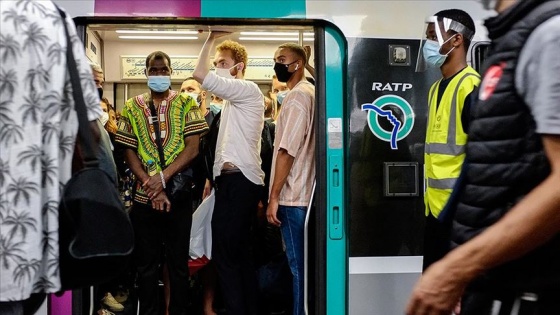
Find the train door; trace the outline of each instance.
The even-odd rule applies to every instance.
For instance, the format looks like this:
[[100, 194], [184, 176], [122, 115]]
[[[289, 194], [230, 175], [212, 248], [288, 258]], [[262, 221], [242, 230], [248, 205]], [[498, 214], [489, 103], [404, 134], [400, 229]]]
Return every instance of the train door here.
[[[306, 298], [308, 314], [324, 314], [339, 315], [348, 313], [348, 288], [347, 283], [348, 267], [345, 186], [345, 149], [347, 140], [346, 97], [346, 81], [347, 47], [346, 40], [337, 27], [325, 21], [273, 19], [206, 19], [166, 18], [81, 17], [74, 19], [86, 48], [86, 53], [91, 60], [103, 66], [105, 71], [105, 94], [119, 111], [126, 99], [145, 91], [145, 78], [143, 72], [145, 58], [151, 51], [164, 50], [171, 56], [174, 73], [171, 86], [176, 89], [186, 77], [191, 75], [199, 52], [209, 29], [223, 29], [233, 32], [230, 38], [248, 47], [249, 61], [246, 78], [255, 81], [266, 96], [273, 73], [273, 53], [277, 46], [284, 42], [299, 42], [313, 47], [316, 93], [317, 171], [314, 207], [310, 209], [307, 225], [307, 283]], [[76, 294], [82, 298], [75, 302], [84, 314], [94, 311], [95, 306], [89, 305], [87, 294]], [[258, 42], [264, 34], [270, 39]], [[140, 36], [133, 41], [130, 36]]]

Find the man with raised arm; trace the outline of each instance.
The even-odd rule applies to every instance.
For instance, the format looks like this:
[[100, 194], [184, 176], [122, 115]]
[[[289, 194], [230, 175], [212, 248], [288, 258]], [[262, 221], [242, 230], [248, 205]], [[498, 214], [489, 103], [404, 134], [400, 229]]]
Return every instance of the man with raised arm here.
[[244, 76], [248, 60], [248, 55], [245, 47], [234, 41], [226, 40], [217, 46], [213, 61], [215, 72], [210, 71], [209, 58], [216, 39], [229, 33], [211, 31], [199, 55], [199, 61], [193, 73], [196, 80], [202, 84], [202, 88], [211, 92], [224, 100], [216, 146], [213, 173], [214, 184], [216, 189], [216, 199], [212, 222], [212, 235], [213, 243], [212, 258], [216, 265], [228, 315], [257, 315], [256, 280], [253, 264], [251, 229], [256, 213], [261, 187], [264, 183], [264, 173], [261, 169], [260, 147], [264, 118], [264, 97], [256, 83], [244, 80]]

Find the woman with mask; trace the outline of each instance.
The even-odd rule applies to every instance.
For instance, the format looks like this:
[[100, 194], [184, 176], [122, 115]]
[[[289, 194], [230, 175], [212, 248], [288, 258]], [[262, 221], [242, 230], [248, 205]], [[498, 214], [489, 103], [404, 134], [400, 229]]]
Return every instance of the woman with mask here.
[[100, 119], [102, 124], [103, 124], [105, 129], [109, 134], [113, 143], [114, 141], [114, 137], [117, 131], [117, 124], [116, 113], [113, 106], [112, 106], [107, 98], [103, 97], [101, 100], [101, 106], [103, 113]]

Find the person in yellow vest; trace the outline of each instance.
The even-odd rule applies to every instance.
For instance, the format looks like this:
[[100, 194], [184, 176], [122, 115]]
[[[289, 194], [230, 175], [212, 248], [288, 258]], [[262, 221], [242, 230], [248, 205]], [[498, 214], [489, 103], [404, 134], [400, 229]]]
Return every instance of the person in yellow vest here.
[[474, 22], [468, 13], [456, 8], [439, 12], [426, 20], [425, 38], [418, 60], [417, 71], [423, 71], [427, 67], [439, 68], [443, 77], [433, 84], [428, 95], [429, 110], [425, 146], [425, 186], [426, 226], [424, 244], [424, 270], [432, 263], [443, 257], [449, 249], [449, 240], [450, 222], [441, 215], [459, 175], [465, 156], [464, 148], [467, 140], [471, 95], [480, 83], [480, 76], [473, 68], [467, 65], [466, 55], [475, 32]]

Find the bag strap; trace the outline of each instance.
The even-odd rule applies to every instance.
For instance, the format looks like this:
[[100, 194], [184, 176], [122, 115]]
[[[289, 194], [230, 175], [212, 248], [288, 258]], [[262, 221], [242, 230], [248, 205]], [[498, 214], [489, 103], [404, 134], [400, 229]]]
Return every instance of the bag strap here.
[[65, 12], [55, 5], [62, 18], [62, 23], [64, 27], [66, 36], [67, 44], [66, 56], [67, 58], [67, 68], [69, 72], [71, 80], [73, 98], [75, 103], [75, 109], [77, 113], [79, 124], [78, 135], [80, 139], [80, 144], [84, 152], [83, 161], [85, 167], [99, 167], [99, 162], [95, 153], [93, 136], [89, 126], [89, 122], [87, 118], [87, 109], [85, 104], [84, 97], [77, 68], [72, 49], [72, 41], [68, 29]]
[[159, 120], [159, 116], [155, 107], [152, 99], [150, 99], [148, 103], [151, 114], [151, 120], [154, 130], [156, 143], [158, 147], [158, 151], [160, 163], [160, 166], [162, 170], [165, 168], [165, 158], [162, 143], [160, 131]]

